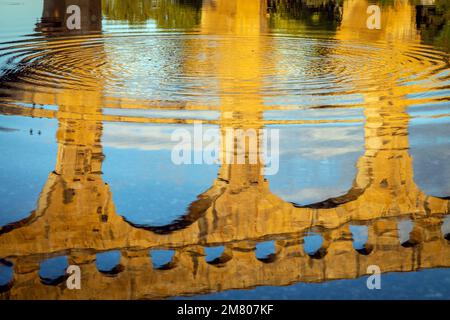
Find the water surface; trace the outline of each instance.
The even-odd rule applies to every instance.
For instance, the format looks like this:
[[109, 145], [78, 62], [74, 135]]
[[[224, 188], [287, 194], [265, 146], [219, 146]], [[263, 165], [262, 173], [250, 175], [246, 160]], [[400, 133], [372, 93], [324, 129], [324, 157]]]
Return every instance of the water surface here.
[[[81, 31], [66, 29], [65, 1], [35, 0], [25, 2], [0, 0], [0, 297], [6, 299], [143, 299], [192, 297], [200, 299], [450, 299], [450, 221], [449, 217], [450, 173], [450, 4], [445, 0], [425, 1], [307, 0], [138, 0], [71, 1], [81, 8]], [[227, 129], [279, 130], [279, 170], [273, 175], [262, 176], [263, 163], [177, 165], [170, 159], [177, 142], [170, 138], [173, 132], [181, 129], [195, 136], [194, 123], [222, 134]], [[82, 272], [82, 290], [67, 290], [65, 282], [67, 265], [79, 265]], [[367, 7], [373, 3], [381, 7], [381, 29], [367, 29]], [[367, 289], [368, 266], [378, 265], [382, 273], [382, 290]], [[220, 153], [236, 152], [221, 148]]]

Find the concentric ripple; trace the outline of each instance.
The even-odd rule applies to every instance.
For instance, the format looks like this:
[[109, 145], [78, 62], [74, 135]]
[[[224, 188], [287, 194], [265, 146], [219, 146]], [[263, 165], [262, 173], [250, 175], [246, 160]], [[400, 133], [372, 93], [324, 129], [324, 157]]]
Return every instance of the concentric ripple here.
[[[70, 91], [87, 91], [100, 92], [106, 98], [157, 101], [207, 106], [220, 105], [224, 100], [234, 104], [249, 101], [257, 101], [266, 108], [289, 107], [308, 107], [361, 104], [387, 97], [392, 100], [448, 100], [450, 84], [449, 56], [430, 47], [418, 44], [394, 45], [385, 42], [363, 43], [335, 39], [282, 36], [266, 34], [259, 36], [204, 35], [197, 33], [126, 33], [56, 38], [37, 38], [32, 40], [1, 44], [0, 54], [2, 87], [12, 90], [49, 93], [58, 93]], [[8, 95], [3, 88], [2, 93]]]
[[2, 63], [2, 83], [22, 87], [33, 86], [44, 91], [54, 89], [78, 89], [87, 90], [95, 88], [95, 83], [101, 78], [100, 69], [105, 63], [105, 56], [98, 56], [103, 42], [101, 38], [86, 37], [76, 37], [74, 38], [50, 39], [39, 38], [31, 40], [8, 43], [1, 44], [0, 57]]

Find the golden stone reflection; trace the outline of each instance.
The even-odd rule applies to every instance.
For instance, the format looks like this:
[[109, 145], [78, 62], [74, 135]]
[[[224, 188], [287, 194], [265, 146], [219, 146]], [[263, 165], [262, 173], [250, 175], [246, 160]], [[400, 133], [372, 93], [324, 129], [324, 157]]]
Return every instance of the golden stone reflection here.
[[[450, 267], [450, 241], [442, 226], [450, 211], [450, 199], [427, 194], [415, 183], [409, 133], [412, 117], [408, 110], [411, 105], [449, 101], [448, 91], [450, 58], [445, 51], [445, 29], [432, 40], [429, 34], [421, 34], [417, 27], [418, 4], [407, 0], [397, 0], [383, 6], [381, 30], [367, 30], [366, 25], [368, 0], [323, 1], [255, 0], [163, 1], [103, 1], [72, 0], [87, 13], [82, 33], [71, 34], [61, 23], [64, 19], [65, 1], [44, 0], [42, 19], [34, 28], [42, 37], [32, 43], [11, 43], [7, 49], [22, 57], [20, 65], [6, 72], [0, 80], [0, 114], [5, 116], [55, 119], [58, 123], [56, 165], [47, 180], [34, 210], [27, 218], [0, 227], [0, 263], [13, 265], [13, 277], [0, 291], [1, 299], [151, 299], [198, 295], [259, 286], [284, 286], [299, 282], [319, 283], [337, 279], [354, 279], [366, 275], [368, 266], [377, 264], [384, 273]], [[261, 175], [262, 163], [222, 165], [210, 187], [195, 200], [181, 217], [166, 226], [135, 225], [115, 209], [114, 195], [103, 175], [104, 153], [103, 130], [106, 123], [190, 125], [196, 122], [217, 126], [223, 135], [226, 128], [262, 129], [271, 126], [293, 126], [364, 123], [364, 151], [358, 160], [352, 186], [345, 194], [307, 205], [290, 203], [271, 191], [270, 178]], [[67, 255], [69, 265], [80, 265], [82, 290], [68, 290], [63, 277], [48, 284], [39, 274], [42, 260]], [[289, 115], [300, 104], [300, 110], [322, 110], [363, 109], [360, 117], [296, 118]], [[120, 251], [120, 262], [111, 273], [99, 272], [96, 263], [97, 255], [112, 250]], [[151, 250], [174, 250], [172, 261], [160, 268], [152, 266]], [[352, 225], [367, 226], [368, 239], [362, 248], [355, 249], [351, 229]], [[322, 246], [314, 252], [304, 251], [304, 238], [312, 231], [322, 236]], [[255, 255], [256, 245], [274, 240], [275, 252], [263, 259]], [[109, 21], [121, 21], [115, 28], [137, 28], [134, 34], [109, 33], [110, 25], [101, 23], [102, 16]], [[199, 119], [183, 117], [181, 112], [217, 111], [217, 119]], [[405, 242], [400, 237], [398, 224], [410, 219], [414, 226]], [[223, 254], [213, 261], [206, 261], [206, 248], [224, 246]], [[149, 116], [138, 112], [149, 110], [180, 112], [175, 116]], [[280, 118], [267, 117], [269, 110], [286, 114]], [[444, 92], [436, 96], [424, 94], [427, 90]], [[430, 116], [437, 118], [449, 117], [449, 112]], [[146, 35], [146, 27], [161, 30]], [[154, 70], [145, 70], [145, 63], [154, 64]], [[238, 152], [221, 148], [222, 154]], [[161, 53], [165, 44], [172, 51]], [[435, 1], [446, 9], [445, 2]], [[293, 34], [282, 35], [284, 29]]]

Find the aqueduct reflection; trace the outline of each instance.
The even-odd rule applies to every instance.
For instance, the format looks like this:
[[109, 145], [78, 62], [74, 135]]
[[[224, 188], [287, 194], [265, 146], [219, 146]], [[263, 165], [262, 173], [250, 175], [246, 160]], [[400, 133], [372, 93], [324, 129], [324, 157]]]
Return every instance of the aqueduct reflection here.
[[[1, 298], [44, 299], [98, 298], [157, 298], [204, 293], [263, 285], [287, 285], [298, 281], [315, 282], [363, 276], [369, 265], [376, 264], [385, 272], [449, 266], [450, 247], [447, 235], [442, 234], [441, 225], [450, 209], [449, 200], [425, 195], [414, 183], [412, 160], [408, 152], [408, 129], [409, 117], [406, 104], [399, 104], [395, 97], [405, 93], [393, 78], [380, 79], [380, 88], [365, 97], [365, 152], [356, 165], [358, 170], [352, 187], [345, 195], [308, 205], [300, 206], [284, 201], [270, 191], [269, 181], [260, 174], [262, 164], [223, 165], [210, 189], [199, 195], [183, 217], [166, 226], [140, 227], [125, 221], [115, 209], [110, 189], [102, 177], [102, 124], [106, 121], [120, 121], [158, 123], [191, 123], [191, 120], [122, 118], [102, 114], [105, 103], [101, 82], [96, 82], [96, 90], [81, 91], [64, 88], [49, 95], [31, 89], [28, 84], [13, 84], [30, 90], [20, 92], [20, 101], [59, 105], [58, 111], [27, 108], [4, 104], [1, 110], [2, 114], [55, 118], [59, 121], [57, 163], [54, 171], [50, 173], [35, 210], [28, 218], [0, 229], [0, 257], [15, 267], [13, 281], [2, 289]], [[217, 68], [217, 72], [227, 75], [220, 84], [220, 120], [210, 122], [224, 128], [247, 128], [260, 129], [270, 122], [264, 119], [263, 112], [266, 107], [259, 93], [265, 76], [261, 68], [264, 44], [269, 38], [250, 37], [246, 46], [236, 46], [236, 42], [225, 42], [216, 49], [219, 53], [207, 68]], [[218, 32], [241, 36], [256, 36], [267, 29], [266, 3], [262, 1], [230, 0], [204, 3], [201, 14], [201, 31], [207, 34]], [[39, 263], [48, 257], [67, 255], [70, 263], [82, 266], [82, 291], [70, 291], [61, 283], [43, 284], [39, 276]], [[119, 272], [112, 277], [99, 272], [95, 264], [96, 253], [120, 249], [121, 255]], [[338, 39], [348, 39], [355, 35], [344, 26], [365, 23], [354, 19], [356, 11], [366, 9], [357, 1], [348, 1], [342, 12], [342, 29], [335, 34]], [[176, 251], [172, 263], [164, 270], [152, 268], [149, 249], [166, 248]], [[302, 250], [305, 234], [312, 229], [318, 230], [323, 236], [323, 246], [312, 255]], [[363, 249], [355, 250], [350, 229], [351, 224], [368, 225], [368, 239]], [[269, 259], [257, 259], [254, 253], [256, 244], [273, 239], [276, 244], [275, 254]], [[407, 241], [400, 243], [397, 225], [401, 219], [412, 219], [414, 227]], [[225, 246], [222, 257], [213, 262], [206, 262], [204, 247]], [[405, 27], [395, 18], [384, 22], [391, 27], [385, 31], [391, 35], [393, 29]], [[408, 20], [413, 13], [413, 8], [405, 3], [399, 12]], [[386, 70], [399, 61], [383, 60]], [[95, 46], [94, 54], [103, 56], [102, 46]], [[405, 32], [403, 28], [397, 42], [400, 47]], [[239, 151], [222, 148], [221, 152], [235, 154]], [[234, 17], [223, 24], [221, 16]], [[195, 61], [186, 61], [186, 68], [191, 68]], [[242, 94], [238, 97], [228, 94], [237, 90]], [[53, 12], [49, 0], [45, 12]], [[195, 49], [200, 53], [208, 49], [200, 46]], [[377, 33], [382, 38], [386, 33]]]

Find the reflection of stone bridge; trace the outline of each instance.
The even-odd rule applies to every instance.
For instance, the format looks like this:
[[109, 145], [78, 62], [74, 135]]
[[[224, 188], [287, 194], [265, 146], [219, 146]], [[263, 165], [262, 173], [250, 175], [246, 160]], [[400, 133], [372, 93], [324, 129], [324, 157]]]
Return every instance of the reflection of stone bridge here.
[[[358, 171], [351, 189], [345, 195], [304, 206], [288, 203], [271, 193], [268, 182], [260, 173], [261, 165], [224, 165], [210, 188], [191, 204], [185, 215], [170, 225], [159, 227], [139, 227], [127, 222], [115, 210], [109, 186], [102, 179], [101, 170], [104, 157], [101, 144], [102, 122], [111, 120], [102, 115], [102, 91], [86, 93], [65, 90], [50, 98], [43, 94], [34, 94], [33, 102], [59, 105], [59, 111], [3, 106], [2, 114], [55, 117], [59, 122], [57, 163], [42, 192], [35, 211], [25, 220], [0, 228], [0, 257], [14, 264], [14, 277], [9, 289], [1, 294], [2, 298], [49, 299], [94, 298], [153, 298], [204, 293], [266, 285], [285, 285], [300, 281], [311, 282], [360, 277], [365, 274], [368, 265], [376, 264], [385, 272], [450, 266], [450, 247], [448, 237], [441, 233], [442, 220], [450, 211], [449, 200], [425, 195], [414, 183], [412, 160], [408, 152], [408, 116], [405, 106], [394, 104], [396, 100], [370, 96], [370, 100], [378, 99], [378, 103], [365, 111], [365, 152], [357, 164]], [[268, 123], [261, 116], [263, 109], [260, 97], [251, 93], [262, 84], [257, 81], [241, 89], [244, 103], [224, 95], [221, 108], [223, 117], [216, 123], [222, 127], [246, 127], [259, 128]], [[80, 265], [82, 270], [82, 291], [70, 291], [62, 284], [44, 285], [38, 276], [40, 262], [48, 258], [67, 254], [70, 263]], [[225, 43], [221, 60], [215, 62], [232, 75], [236, 81], [221, 83], [223, 93], [239, 88], [239, 80], [264, 76], [257, 73], [259, 60], [255, 59], [233, 64], [233, 59], [248, 56], [246, 50], [260, 50], [258, 46], [245, 48], [227, 56], [229, 49]], [[119, 249], [122, 254], [119, 271], [113, 278], [98, 271], [95, 264], [95, 253]], [[152, 268], [149, 249], [168, 248], [176, 251], [171, 264], [160, 270]], [[304, 234], [312, 229], [321, 232], [323, 239], [322, 249], [307, 255], [302, 248]], [[364, 249], [354, 250], [349, 224], [368, 225], [368, 239]], [[274, 239], [276, 246], [275, 254], [262, 260], [257, 259], [254, 252], [256, 243]], [[412, 219], [414, 226], [408, 241], [400, 244], [397, 222], [404, 218]], [[204, 257], [204, 247], [226, 246], [221, 259], [208, 263]], [[218, 28], [214, 11], [207, 15], [209, 8], [205, 7], [202, 24], [205, 29]], [[248, 3], [241, 8], [241, 18], [258, 11]], [[240, 19], [241, 23], [259, 23], [259, 13], [248, 19]], [[177, 123], [178, 119], [159, 119], [158, 122]], [[395, 84], [388, 95], [397, 96]], [[73, 101], [83, 101], [82, 105], [73, 105]], [[248, 27], [235, 30], [253, 30]]]
[[[366, 140], [380, 139], [384, 141], [377, 150], [368, 148], [358, 163], [359, 170], [353, 187], [346, 195], [301, 208], [286, 202], [270, 192], [268, 182], [259, 175], [260, 165], [234, 165], [223, 167], [212, 187], [191, 204], [186, 215], [166, 227], [143, 228], [132, 226], [116, 213], [108, 185], [102, 180], [101, 167], [103, 157], [101, 145], [101, 122], [81, 120], [61, 120], [58, 133], [59, 147], [55, 171], [51, 173], [43, 190], [36, 209], [29, 218], [0, 229], [0, 255], [15, 264], [14, 287], [4, 295], [14, 298], [125, 298], [160, 297], [265, 285], [283, 285], [298, 281], [321, 281], [340, 278], [355, 278], [365, 273], [367, 265], [379, 264], [383, 271], [408, 271], [424, 268], [450, 265], [450, 246], [441, 232], [442, 217], [449, 212], [449, 200], [427, 196], [418, 189], [412, 179], [412, 163], [407, 151], [407, 130], [383, 119], [385, 123], [375, 130], [370, 130], [370, 122], [366, 126]], [[70, 262], [82, 265], [84, 291], [74, 292], [41, 284], [38, 275], [40, 260], [56, 255], [68, 255]], [[95, 253], [115, 249], [121, 250], [123, 271], [113, 279], [100, 273], [95, 268]], [[170, 270], [152, 270], [147, 250], [155, 248], [174, 248], [176, 253]], [[312, 258], [301, 250], [302, 236], [310, 229], [322, 230], [324, 242], [322, 247]], [[353, 250], [349, 223], [369, 225], [369, 238], [364, 250]], [[276, 257], [267, 261], [258, 261], [254, 254], [255, 243], [276, 239]], [[203, 257], [203, 246], [225, 245], [226, 249], [221, 261], [215, 265], [207, 263]], [[397, 231], [397, 218], [411, 218], [415, 224], [409, 240], [401, 246]]]

